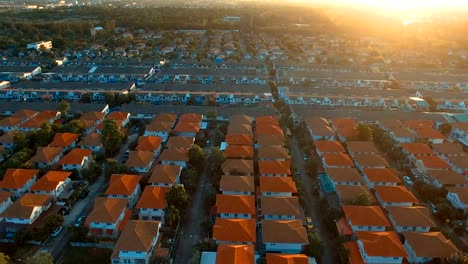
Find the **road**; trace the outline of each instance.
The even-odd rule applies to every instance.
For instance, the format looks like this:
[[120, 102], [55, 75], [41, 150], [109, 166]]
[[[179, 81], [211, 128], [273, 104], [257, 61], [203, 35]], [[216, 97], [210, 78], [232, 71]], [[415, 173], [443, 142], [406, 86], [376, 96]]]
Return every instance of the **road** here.
[[[305, 203], [304, 208], [306, 215], [311, 217], [316, 231], [324, 243], [324, 247], [321, 264], [332, 264], [336, 263], [335, 257], [332, 251], [333, 243], [332, 239], [326, 229], [322, 224], [322, 216], [320, 206], [320, 198], [312, 194], [312, 190], [311, 186], [314, 184], [311, 178], [305, 173], [300, 173], [297, 179], [304, 187], [304, 199]], [[302, 172], [306, 172], [306, 163], [303, 159], [304, 154], [299, 145], [297, 140], [294, 136], [289, 142], [290, 153], [294, 164], [294, 167]]]
[[138, 139], [139, 135], [138, 133], [134, 133], [129, 136], [128, 137], [127, 141], [122, 147], [119, 152], [114, 157], [115, 160], [120, 163], [124, 162], [126, 160], [125, 155], [124, 157], [126, 151], [128, 150], [130, 145]]
[[[200, 242], [202, 238], [202, 231], [201, 227], [202, 223], [205, 218], [203, 207], [203, 203], [206, 198], [206, 196], [210, 189], [210, 184], [208, 180], [208, 172], [209, 166], [204, 166], [197, 189], [193, 197], [192, 202], [189, 206], [191, 209], [189, 215], [185, 217], [185, 223], [182, 224], [181, 235], [174, 261], [174, 264], [188, 264], [194, 252], [193, 249], [196, 244]], [[213, 140], [210, 140], [210, 144], [205, 147], [206, 158], [207, 157], [212, 146]], [[210, 139], [212, 134], [207, 138]], [[204, 163], [207, 164], [206, 159]]]

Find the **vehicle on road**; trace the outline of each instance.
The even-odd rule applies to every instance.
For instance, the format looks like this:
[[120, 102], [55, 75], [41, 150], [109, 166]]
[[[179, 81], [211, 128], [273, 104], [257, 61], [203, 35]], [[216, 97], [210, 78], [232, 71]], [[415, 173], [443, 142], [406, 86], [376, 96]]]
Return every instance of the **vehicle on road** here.
[[78, 218], [75, 222], [74, 226], [77, 227], [82, 226], [80, 225], [84, 222], [85, 218], [86, 217], [82, 216]]
[[413, 181], [411, 180], [409, 176], [404, 176], [403, 179], [407, 185], [411, 185], [409, 186], [413, 185]]
[[56, 228], [51, 234], [52, 237], [57, 237], [63, 229], [63, 226], [60, 226]]
[[314, 227], [314, 225], [313, 225], [311, 217], [306, 217], [306, 225], [308, 229], [312, 230]]
[[303, 155], [303, 160], [306, 161], [308, 160], [308, 155]]
[[295, 173], [296, 175], [300, 175], [300, 170], [296, 169]]

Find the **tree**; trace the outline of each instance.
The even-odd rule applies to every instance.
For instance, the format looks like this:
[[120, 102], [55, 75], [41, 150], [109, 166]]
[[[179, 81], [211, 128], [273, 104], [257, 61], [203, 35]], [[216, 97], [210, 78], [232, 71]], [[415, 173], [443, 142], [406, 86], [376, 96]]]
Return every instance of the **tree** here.
[[69, 103], [65, 101], [61, 101], [57, 108], [58, 109], [56, 110], [61, 112], [61, 116], [67, 118], [68, 114], [68, 113], [70, 110], [70, 105]]
[[83, 133], [85, 124], [84, 123], [82, 120], [73, 120], [71, 121], [63, 127], [63, 131], [65, 132], [77, 134], [81, 135]]
[[199, 169], [200, 169], [203, 167], [203, 163], [205, 155], [205, 154], [202, 148], [199, 146], [195, 144], [190, 148], [188, 153], [189, 157], [189, 164]]
[[318, 169], [318, 165], [314, 158], [310, 158], [307, 162], [307, 170], [310, 176], [315, 179], [315, 177], [317, 174]]
[[116, 153], [121, 147], [125, 138], [125, 135], [115, 121], [111, 119], [106, 119], [104, 122], [104, 127], [102, 131], [102, 141], [107, 155], [112, 155]]
[[367, 192], [363, 191], [364, 192], [361, 192], [355, 200], [351, 202], [354, 205], [369, 206], [373, 204], [373, 199], [371, 195]]
[[13, 149], [15, 152], [28, 146], [28, 140], [27, 136], [23, 133], [18, 131], [18, 132], [15, 133], [13, 137]]
[[468, 254], [462, 252], [458, 252], [447, 258], [442, 260], [441, 264], [468, 264]]
[[208, 161], [210, 168], [211, 172], [215, 172], [220, 170], [221, 166], [225, 160], [226, 158], [223, 151], [222, 151], [217, 147], [213, 147], [215, 148], [212, 148], [210, 153], [208, 157]]
[[112, 92], [106, 92], [104, 95], [105, 100], [106, 104], [110, 104], [108, 105], [113, 106], [116, 104], [116, 98], [114, 93]]
[[35, 137], [35, 142], [37, 146], [45, 146], [49, 144], [49, 143], [52, 139], [54, 135], [54, 132], [51, 127], [49, 123], [43, 123], [38, 131], [36, 132]]
[[82, 94], [80, 100], [78, 100], [82, 103], [92, 103], [92, 98], [90, 93], [86, 93]]
[[168, 206], [172, 206], [177, 209], [180, 211], [178, 212], [184, 212], [188, 202], [188, 196], [183, 186], [177, 185], [175, 185], [171, 187], [171, 188], [166, 194], [166, 201], [168, 205]]
[[75, 242], [81, 242], [88, 241], [88, 237], [89, 229], [86, 225], [81, 225], [77, 227], [73, 226], [72, 229], [72, 233], [70, 239], [70, 241]]
[[31, 229], [27, 228], [23, 228], [15, 233], [14, 240], [15, 245], [17, 246], [21, 246], [25, 244], [25, 242], [32, 239], [32, 234]]
[[94, 161], [91, 161], [85, 169], [84, 167], [81, 171], [81, 176], [88, 180], [91, 183], [96, 181], [99, 176], [102, 172], [102, 168], [101, 165]]
[[368, 141], [372, 140], [373, 132], [373, 131], [371, 127], [365, 124], [358, 124], [356, 128], [357, 128], [358, 132], [357, 139], [361, 141]]
[[125, 174], [129, 172], [130, 170], [127, 166], [123, 164], [119, 164], [116, 160], [108, 159], [107, 161], [107, 165], [105, 169], [105, 175], [108, 179], [112, 174]]
[[49, 231], [49, 233], [56, 229], [58, 227], [62, 225], [64, 221], [64, 219], [63, 215], [56, 213], [49, 215], [45, 220], [45, 224], [44, 228]]
[[7, 264], [9, 263], [10, 257], [7, 255], [1, 252], [0, 253], [0, 264]]
[[444, 123], [440, 125], [439, 130], [442, 134], [446, 136], [447, 135], [452, 132], [452, 126], [448, 123]]
[[323, 243], [322, 241], [315, 232], [309, 230], [308, 235], [309, 244], [304, 246], [303, 250], [306, 255], [316, 258], [319, 263], [321, 258], [323, 249]]
[[54, 264], [54, 260], [51, 254], [47, 252], [39, 251], [41, 252], [39, 252], [32, 256], [27, 258], [25, 262], [27, 264]]

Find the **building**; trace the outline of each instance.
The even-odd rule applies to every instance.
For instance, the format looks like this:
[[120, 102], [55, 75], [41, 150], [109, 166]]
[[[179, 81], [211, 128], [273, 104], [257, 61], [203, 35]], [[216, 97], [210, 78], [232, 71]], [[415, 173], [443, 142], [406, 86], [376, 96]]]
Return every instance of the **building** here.
[[139, 183], [142, 177], [138, 175], [122, 174], [113, 174], [110, 178], [108, 187], [105, 194], [108, 198], [117, 198], [124, 199], [128, 202], [128, 206], [131, 208], [135, 205], [141, 192], [141, 188]]
[[166, 187], [152, 186], [146, 186], [144, 190], [135, 207], [138, 212], [138, 216], [140, 220], [148, 220], [159, 221], [164, 223], [164, 218], [166, 205], [166, 200], [165, 196], [167, 191], [170, 189]]
[[265, 220], [299, 220], [301, 217], [301, 209], [298, 197], [281, 197], [265, 196], [261, 196], [260, 201], [258, 205], [259, 217]]
[[216, 205], [215, 203], [216, 213], [217, 217], [222, 218], [231, 218], [248, 219], [252, 219], [256, 216], [255, 195], [231, 195], [217, 194], [216, 199]]
[[155, 157], [156, 157], [160, 154], [162, 147], [162, 143], [163, 139], [161, 137], [155, 136], [140, 136], [138, 139], [138, 144], [135, 150], [140, 151], [149, 151], [153, 152]]
[[126, 164], [126, 166], [135, 171], [141, 173], [148, 173], [156, 159], [155, 156], [155, 152], [149, 151], [141, 151], [137, 150], [135, 151], [129, 151], [129, 155], [128, 159], [125, 164]]
[[355, 163], [357, 168], [361, 170], [362, 170], [366, 168], [381, 168], [381, 169], [390, 167], [390, 164], [379, 154], [355, 154], [353, 157]]
[[391, 227], [390, 223], [387, 219], [384, 212], [380, 206], [368, 206], [348, 205], [344, 205], [343, 208], [344, 214], [347, 222], [353, 231], [384, 231]]
[[30, 188], [30, 192], [37, 194], [44, 194], [52, 196], [55, 199], [64, 191], [68, 188], [67, 187], [71, 182], [70, 175], [71, 177], [72, 172], [60, 171], [49, 171], [44, 175]]
[[94, 201], [94, 208], [88, 216], [85, 222], [89, 229], [91, 234], [98, 236], [107, 237], [117, 237], [121, 230], [120, 224], [124, 222], [124, 220], [130, 217], [131, 212], [126, 210], [126, 206], [128, 202], [126, 199], [113, 198], [101, 197], [97, 197]]
[[184, 168], [188, 165], [189, 157], [188, 153], [188, 149], [175, 148], [173, 149], [164, 149], [159, 159], [160, 163], [164, 165], [176, 165], [181, 167]]
[[399, 174], [397, 170], [393, 168], [366, 168], [362, 171], [363, 174], [363, 178], [369, 188], [373, 188], [376, 186], [395, 186], [402, 182], [401, 181], [399, 177]]
[[79, 136], [78, 134], [70, 133], [56, 133], [54, 137], [52, 142], [47, 146], [52, 147], [58, 147], [63, 148], [63, 152], [65, 152], [72, 149], [76, 147], [76, 143], [78, 142]]
[[317, 154], [320, 156], [327, 153], [335, 153], [337, 154], [346, 153], [346, 151], [341, 142], [333, 140], [316, 140], [318, 141], [314, 141], [314, 146], [315, 144]]
[[98, 133], [90, 133], [83, 138], [78, 145], [82, 148], [91, 150], [96, 153], [99, 152], [103, 151], [102, 134]]
[[267, 161], [258, 161], [259, 171], [259, 175], [262, 176], [282, 177], [286, 177], [291, 175], [291, 171], [290, 169], [291, 165], [290, 161], [269, 160]]
[[244, 145], [228, 145], [224, 151], [224, 154], [227, 159], [253, 159], [254, 153], [253, 147], [252, 146]]
[[160, 234], [159, 230], [161, 226], [161, 222], [155, 221], [130, 220], [126, 223], [125, 227], [115, 245], [111, 257], [111, 264], [149, 264], [158, 240]]
[[466, 211], [468, 207], [468, 187], [448, 187], [446, 188], [448, 192], [446, 196], [446, 197], [454, 207], [461, 209]]
[[258, 148], [258, 160], [261, 161], [270, 161], [274, 160], [279, 161], [287, 161], [291, 158], [289, 154], [287, 149], [282, 146], [263, 146]]
[[194, 145], [195, 139], [194, 137], [170, 136], [164, 148], [171, 149], [189, 149]]
[[219, 189], [222, 194], [227, 195], [253, 195], [255, 190], [254, 177], [248, 176], [237, 176], [223, 175], [220, 180]]
[[266, 264], [316, 264], [315, 259], [314, 259], [303, 254], [288, 254], [270, 253], [266, 253]]
[[457, 248], [452, 241], [448, 239], [440, 232], [429, 232], [425, 233], [415, 232], [404, 232], [403, 235], [405, 238], [404, 247], [408, 255], [408, 260], [412, 263], [425, 263], [429, 262], [433, 259], [445, 259], [450, 257], [455, 253], [459, 252]]
[[435, 222], [429, 209], [425, 207], [421, 206], [402, 207], [396, 206], [386, 207], [387, 212], [388, 210], [388, 218], [392, 224], [396, 232], [429, 232], [431, 228], [437, 227]]
[[58, 164], [61, 165], [62, 169], [65, 170], [77, 170], [79, 171], [84, 168], [87, 167], [92, 158], [92, 155], [93, 151], [88, 149], [76, 148], [72, 150], [62, 158], [59, 160]]
[[36, 153], [30, 160], [36, 168], [42, 169], [55, 165], [60, 159], [61, 158], [64, 151], [63, 148], [59, 147], [38, 147], [36, 151]]
[[1, 215], [9, 206], [13, 204], [13, 202], [11, 199], [11, 198], [13, 195], [13, 193], [11, 192], [7, 192], [1, 191], [0, 194], [0, 221], [2, 221]]
[[262, 220], [263, 243], [265, 244], [266, 250], [268, 252], [293, 253], [293, 254], [302, 252], [302, 247], [309, 244], [308, 237], [306, 229], [302, 224], [302, 220]]
[[218, 246], [217, 252], [204, 252], [203, 251], [200, 264], [255, 264], [256, 260], [259, 256], [255, 255], [254, 245], [236, 245], [222, 244]]
[[12, 192], [12, 199], [16, 199], [20, 197], [31, 188], [36, 181], [38, 176], [39, 170], [27, 169], [7, 169], [4, 175], [2, 180], [0, 182], [0, 191]]
[[228, 175], [247, 176], [253, 176], [254, 174], [254, 167], [253, 162], [252, 160], [234, 159], [226, 159], [223, 164], [222, 163], [221, 170], [222, 170], [224, 175]]
[[356, 168], [326, 168], [325, 171], [327, 177], [328, 177], [335, 187], [338, 185], [359, 185], [364, 184], [364, 180], [359, 172]]
[[376, 154], [380, 153], [376, 146], [373, 142], [365, 141], [349, 141], [345, 144], [347, 145], [347, 149], [351, 156], [353, 156], [356, 154]]
[[412, 206], [420, 202], [413, 194], [410, 190], [403, 186], [375, 186], [374, 188], [376, 197], [382, 207], [395, 206]]
[[39, 42], [28, 43], [26, 48], [29, 49], [34, 49], [38, 51], [42, 51], [42, 49], [48, 50], [52, 49], [52, 41], [37, 41]]
[[[52, 202], [53, 198], [49, 195], [27, 193], [18, 199], [3, 212], [0, 216], [6, 223], [15, 225], [19, 225], [23, 227], [33, 224], [38, 218], [52, 206]], [[16, 232], [17, 229], [14, 227], [11, 228], [7, 227], [6, 230], [8, 232]]]
[[275, 177], [259, 176], [260, 182], [259, 190], [262, 196], [275, 196], [284, 197], [282, 196], [290, 197], [297, 193], [297, 189], [296, 185], [294, 181], [291, 177]]
[[338, 185], [334, 188], [336, 188], [336, 192], [342, 204], [353, 204], [361, 195], [365, 195], [372, 198], [373, 202], [375, 202], [372, 195], [369, 190], [365, 185]]
[[322, 163], [324, 168], [351, 168], [355, 166], [351, 158], [348, 154], [340, 153], [341, 154], [333, 153], [326, 153], [322, 155]]
[[253, 219], [237, 219], [221, 218], [217, 218], [214, 225], [213, 230], [213, 238], [218, 245], [223, 244], [243, 244], [250, 245], [255, 244], [256, 240], [256, 221]]
[[363, 259], [365, 263], [374, 263], [378, 264], [385, 263], [402, 263], [403, 259], [408, 256], [396, 233], [387, 231], [383, 232], [376, 232], [358, 231], [360, 232], [355, 232], [358, 239], [357, 242]]
[[248, 134], [227, 134], [225, 138], [227, 145], [232, 146], [236, 145], [251, 146], [253, 145], [253, 136]]
[[163, 165], [158, 164], [154, 168], [150, 177], [148, 181], [148, 185], [153, 186], [167, 187], [171, 187], [175, 185], [180, 184], [180, 177], [182, 169], [182, 167], [177, 165]]

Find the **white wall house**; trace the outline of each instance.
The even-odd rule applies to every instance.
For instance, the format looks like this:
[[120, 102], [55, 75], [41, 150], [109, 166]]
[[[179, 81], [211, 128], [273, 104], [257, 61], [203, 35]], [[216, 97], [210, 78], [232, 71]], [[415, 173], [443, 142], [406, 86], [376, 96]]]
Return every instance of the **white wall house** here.
[[130, 195], [122, 194], [107, 194], [107, 197], [112, 198], [119, 198], [128, 200], [128, 203], [129, 207], [133, 207], [136, 203], [140, 195], [141, 191], [140, 185], [138, 183]]
[[447, 188], [448, 193], [447, 193], [446, 197], [454, 207], [464, 210], [468, 209], [468, 187], [450, 187], [452, 188]]

